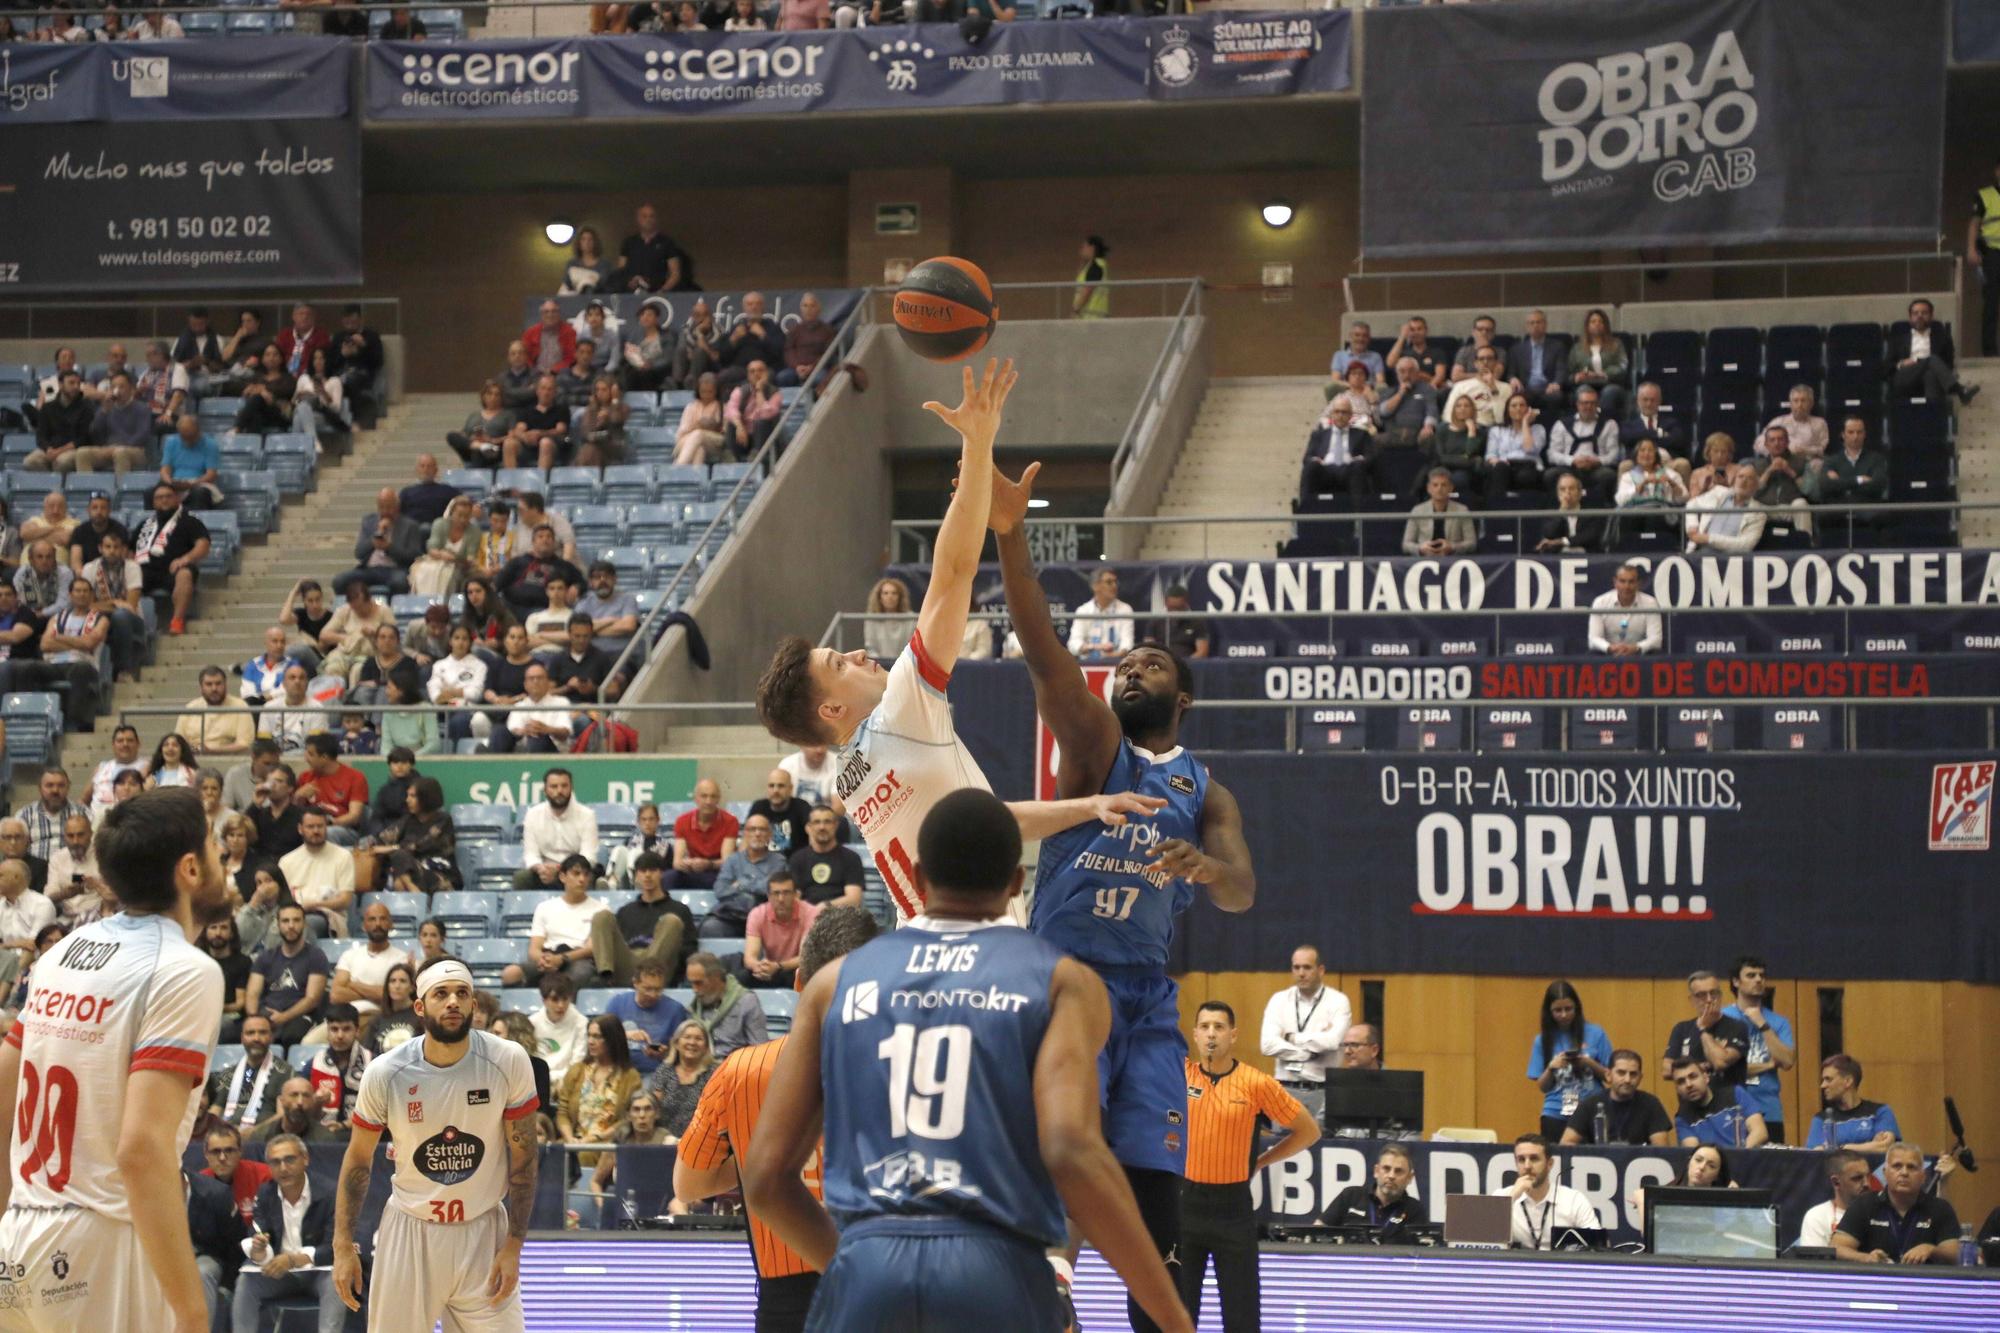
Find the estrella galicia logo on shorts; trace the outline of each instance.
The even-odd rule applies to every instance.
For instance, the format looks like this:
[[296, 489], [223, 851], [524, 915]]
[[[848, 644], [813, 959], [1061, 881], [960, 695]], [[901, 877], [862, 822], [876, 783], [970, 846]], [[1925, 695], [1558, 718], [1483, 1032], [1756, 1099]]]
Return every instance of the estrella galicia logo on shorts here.
[[471, 1177], [483, 1160], [485, 1145], [481, 1138], [448, 1124], [443, 1130], [419, 1144], [413, 1159], [416, 1169], [426, 1178], [445, 1185], [458, 1184]]
[[1193, 778], [1180, 774], [1169, 774], [1168, 779], [1169, 786], [1177, 791], [1191, 795], [1195, 792], [1196, 785]]

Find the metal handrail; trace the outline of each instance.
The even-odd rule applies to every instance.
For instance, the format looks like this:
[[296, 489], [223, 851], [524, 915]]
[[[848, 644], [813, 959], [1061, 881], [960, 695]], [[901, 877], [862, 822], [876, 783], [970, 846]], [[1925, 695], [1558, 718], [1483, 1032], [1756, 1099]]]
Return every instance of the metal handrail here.
[[[467, 707], [433, 704], [361, 704], [289, 705], [269, 702], [251, 711], [254, 716], [316, 714], [336, 717], [346, 715], [484, 713], [507, 712], [520, 705], [476, 705]], [[528, 705], [544, 712], [560, 709], [586, 714], [600, 713], [611, 714], [725, 711], [754, 711], [757, 705], [752, 701], [700, 701], [580, 703], [563, 699], [558, 702], [552, 692], [547, 703]], [[129, 718], [178, 717], [204, 712], [186, 705], [113, 705], [120, 725]], [[439, 754], [430, 757], [449, 758], [451, 754]]]
[[1188, 320], [1201, 314], [1202, 279], [1188, 279], [1188, 290], [1153, 365], [1109, 466], [1109, 494], [1116, 497], [1119, 481], [1135, 447], [1143, 422], [1160, 400], [1162, 384], [1171, 355], [1180, 345], [1189, 326]]
[[[748, 517], [738, 509], [739, 501], [746, 487], [763, 471], [776, 472], [778, 447], [791, 430], [803, 425], [815, 402], [814, 390], [839, 371], [845, 350], [851, 347], [860, 329], [872, 322], [870, 298], [875, 289], [869, 287], [843, 321], [830, 344], [802, 385], [800, 393], [785, 411], [722, 504], [719, 511], [695, 542], [696, 559], [683, 563], [615, 661], [607, 679], [620, 675], [641, 643], [648, 645], [647, 668], [659, 659], [649, 652], [657, 636], [656, 625], [666, 616], [678, 613], [683, 584], [691, 591], [690, 572], [713, 549], [720, 552], [719, 538], [729, 531], [725, 522], [740, 529]], [[639, 678], [632, 678], [631, 690], [641, 684]]]
[[[400, 335], [402, 298], [344, 294], [274, 298], [267, 292], [258, 295], [205, 297], [192, 293], [172, 301], [144, 300], [0, 300], [0, 324], [14, 313], [27, 316], [26, 332], [18, 334], [0, 333], [0, 337], [34, 338], [33, 319], [38, 310], [69, 316], [83, 310], [146, 311], [150, 326], [143, 336], [124, 331], [105, 334], [80, 335], [67, 331], [58, 336], [69, 342], [85, 337], [119, 337], [172, 338], [184, 329], [161, 331], [160, 312], [171, 311], [174, 318], [183, 321], [190, 306], [205, 306], [228, 314], [245, 306], [275, 311], [275, 322], [267, 319], [265, 327], [275, 330], [286, 326], [286, 316], [293, 305], [305, 303], [320, 311], [336, 311], [349, 304], [388, 309], [391, 313], [390, 326], [373, 330], [379, 334]], [[211, 331], [224, 342], [234, 330], [211, 319]], [[330, 319], [319, 324], [331, 334], [339, 330]]]
[[[1507, 306], [1507, 279], [1589, 276], [1637, 275], [1639, 285], [1638, 303], [1646, 301], [1647, 275], [1662, 272], [1747, 269], [1777, 267], [1781, 277], [1781, 298], [1790, 298], [1789, 279], [1792, 266], [1804, 268], [1902, 261], [1904, 268], [1903, 291], [1913, 287], [1913, 264], [1939, 261], [1948, 265], [1949, 275], [1939, 286], [1954, 293], [1960, 289], [1962, 256], [1944, 248], [1941, 242], [1934, 252], [1902, 251], [1855, 255], [1695, 260], [1665, 260], [1658, 262], [1547, 265], [1505, 269], [1483, 268], [1390, 270], [1366, 271], [1366, 256], [1356, 256], [1356, 270], [1342, 278], [1341, 288], [1347, 311], [1395, 309], [1391, 288], [1394, 280], [1441, 280], [1498, 279], [1499, 293], [1494, 305]], [[1352, 285], [1356, 281], [1382, 283], [1382, 305], [1365, 307], [1354, 296]]]

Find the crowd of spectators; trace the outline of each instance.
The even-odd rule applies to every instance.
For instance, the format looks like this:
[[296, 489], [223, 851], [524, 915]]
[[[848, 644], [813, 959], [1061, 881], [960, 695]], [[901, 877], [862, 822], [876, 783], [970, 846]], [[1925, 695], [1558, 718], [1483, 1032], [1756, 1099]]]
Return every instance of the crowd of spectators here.
[[[1537, 550], [1607, 551], [1623, 530], [1658, 530], [1693, 550], [1745, 553], [1763, 541], [1770, 519], [1780, 517], [1802, 534], [1814, 533], [1813, 506], [1888, 501], [1891, 467], [1867, 414], [1822, 415], [1813, 384], [1791, 385], [1783, 410], [1750, 439], [1716, 429], [1695, 445], [1684, 420], [1666, 409], [1660, 384], [1637, 378], [1632, 358], [1603, 310], [1592, 309], [1577, 336], [1551, 332], [1544, 312], [1530, 312], [1518, 337], [1503, 339], [1492, 316], [1478, 316], [1454, 355], [1433, 342], [1423, 316], [1408, 318], [1385, 356], [1375, 350], [1371, 326], [1357, 321], [1332, 361], [1327, 405], [1310, 433], [1298, 480], [1301, 510], [1325, 493], [1345, 493], [1354, 503], [1409, 485], [1416, 503], [1401, 548], [1410, 555], [1462, 554], [1478, 549], [1476, 510], [1556, 506], [1565, 516], [1545, 521]], [[1919, 298], [1892, 332], [1881, 372], [1893, 399], [1969, 400], [1978, 389], [1959, 384], [1950, 330], [1934, 323], [1931, 303]], [[1883, 517], [1865, 512], [1853, 516], [1857, 526], [1878, 526]]]

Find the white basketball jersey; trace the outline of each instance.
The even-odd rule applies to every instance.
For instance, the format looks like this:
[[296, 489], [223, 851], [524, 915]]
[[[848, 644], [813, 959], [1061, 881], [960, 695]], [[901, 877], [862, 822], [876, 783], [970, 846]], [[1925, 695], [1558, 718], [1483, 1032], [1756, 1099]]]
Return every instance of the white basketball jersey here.
[[13, 1206], [51, 1209], [84, 1208], [121, 1222], [131, 1221], [129, 1198], [116, 1159], [130, 1074], [161, 1069], [187, 1079], [189, 1094], [175, 1142], [186, 1142], [192, 1131], [222, 1013], [222, 975], [217, 962], [189, 942], [176, 922], [160, 916], [118, 914], [75, 931], [33, 966], [27, 1001], [4, 1040], [20, 1050], [18, 1086], [9, 1132]]
[[474, 1220], [503, 1201], [509, 1169], [505, 1123], [533, 1114], [539, 1106], [530, 1058], [517, 1043], [474, 1030], [464, 1057], [443, 1069], [424, 1059], [425, 1040], [413, 1039], [376, 1058], [367, 1066], [351, 1117], [354, 1125], [391, 1136], [395, 1166], [390, 1205], [424, 1221], [459, 1223]]
[[914, 879], [918, 830], [932, 807], [951, 792], [967, 787], [990, 791], [990, 786], [964, 743], [957, 737], [945, 691], [950, 677], [927, 655], [920, 635], [915, 635], [890, 670], [884, 695], [876, 709], [863, 721], [851, 743], [842, 750], [836, 788], [849, 817], [862, 834], [894, 904], [900, 926], [922, 911]]

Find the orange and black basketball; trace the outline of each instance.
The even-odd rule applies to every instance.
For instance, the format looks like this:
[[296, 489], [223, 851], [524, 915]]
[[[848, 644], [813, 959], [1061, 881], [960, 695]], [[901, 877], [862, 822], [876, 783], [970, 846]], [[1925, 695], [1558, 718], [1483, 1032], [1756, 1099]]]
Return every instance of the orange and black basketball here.
[[893, 316], [907, 347], [931, 361], [952, 362], [971, 356], [985, 345], [996, 327], [998, 315], [990, 282], [978, 266], [957, 257], [938, 257], [920, 263], [911, 269], [893, 298]]

